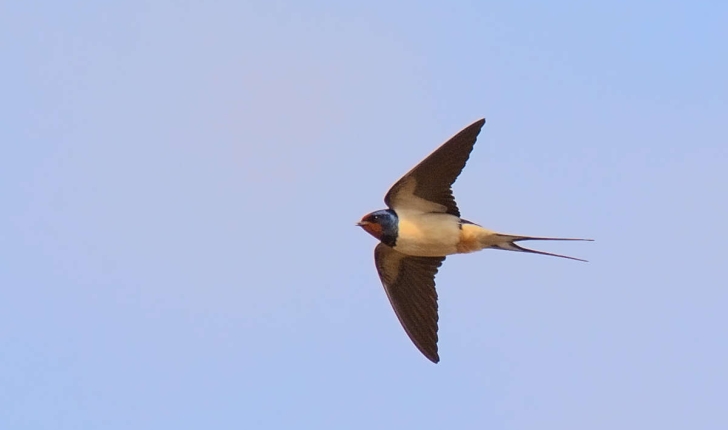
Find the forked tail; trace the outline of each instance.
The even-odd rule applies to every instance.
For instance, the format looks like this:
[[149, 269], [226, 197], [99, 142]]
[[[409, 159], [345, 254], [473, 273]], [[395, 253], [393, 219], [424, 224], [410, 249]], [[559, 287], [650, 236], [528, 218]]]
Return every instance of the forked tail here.
[[525, 252], [551, 256], [575, 260], [585, 262], [587, 262], [587, 260], [569, 256], [552, 253], [525, 248], [516, 244], [516, 242], [531, 240], [566, 241], [593, 241], [593, 239], [567, 238], [552, 238], [538, 237], [516, 236], [501, 234], [497, 233], [495, 236], [499, 239], [496, 243], [491, 245], [492, 248], [512, 251]]

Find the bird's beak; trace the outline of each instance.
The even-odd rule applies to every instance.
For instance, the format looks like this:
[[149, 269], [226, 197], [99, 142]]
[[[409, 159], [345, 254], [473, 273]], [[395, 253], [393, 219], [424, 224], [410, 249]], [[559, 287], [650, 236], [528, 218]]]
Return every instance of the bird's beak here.
[[363, 227], [367, 225], [371, 224], [371, 222], [365, 221], [361, 221], [357, 223], [356, 222], [356, 226]]

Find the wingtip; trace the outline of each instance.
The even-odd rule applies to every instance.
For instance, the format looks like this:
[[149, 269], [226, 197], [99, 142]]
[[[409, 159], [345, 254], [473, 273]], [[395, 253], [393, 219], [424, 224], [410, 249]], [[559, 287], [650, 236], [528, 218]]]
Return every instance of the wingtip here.
[[486, 123], [486, 119], [485, 118], [481, 118], [476, 120], [464, 129], [463, 130], [474, 127], [481, 128]]
[[415, 345], [425, 358], [432, 362], [432, 363], [437, 364], [440, 360], [437, 344], [432, 345], [432, 348], [424, 347], [424, 345], [415, 342]]
[[435, 364], [437, 364], [440, 360], [439, 354], [437, 349], [437, 345], [432, 345], [435, 347], [431, 349], [424, 347], [419, 343], [415, 343], [416, 348], [420, 351], [425, 358]]

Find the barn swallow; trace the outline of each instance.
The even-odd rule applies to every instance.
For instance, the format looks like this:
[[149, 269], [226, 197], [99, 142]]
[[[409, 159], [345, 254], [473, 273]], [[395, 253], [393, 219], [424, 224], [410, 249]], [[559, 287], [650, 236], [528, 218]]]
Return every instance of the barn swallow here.
[[450, 188], [465, 166], [485, 120], [480, 119], [461, 131], [442, 145], [417, 165], [392, 186], [384, 198], [387, 209], [375, 211], [365, 216], [356, 224], [380, 241], [374, 252], [375, 266], [390, 302], [402, 326], [414, 344], [424, 356], [434, 363], [439, 361], [437, 342], [438, 318], [437, 295], [434, 278], [447, 255], [469, 253], [490, 248], [539, 254], [584, 261], [577, 258], [524, 248], [516, 243], [531, 240], [590, 241], [590, 239], [552, 238], [502, 234], [489, 230], [462, 218]]

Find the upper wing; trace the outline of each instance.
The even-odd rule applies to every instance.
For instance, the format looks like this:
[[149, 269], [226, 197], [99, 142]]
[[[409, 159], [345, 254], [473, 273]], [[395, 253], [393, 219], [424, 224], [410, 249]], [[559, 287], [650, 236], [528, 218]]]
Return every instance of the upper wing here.
[[379, 275], [391, 304], [400, 322], [408, 335], [418, 349], [430, 360], [436, 364], [439, 360], [437, 346], [438, 314], [437, 297], [434, 278], [445, 257], [418, 257], [405, 255], [380, 242], [375, 249], [375, 262]]
[[384, 200], [388, 207], [395, 209], [399, 208], [418, 209], [424, 212], [437, 212], [451, 214], [460, 217], [459, 211], [452, 194], [451, 187], [465, 166], [481, 128], [485, 124], [485, 119], [480, 119], [461, 131], [441, 146], [411, 170], [390, 188]]

